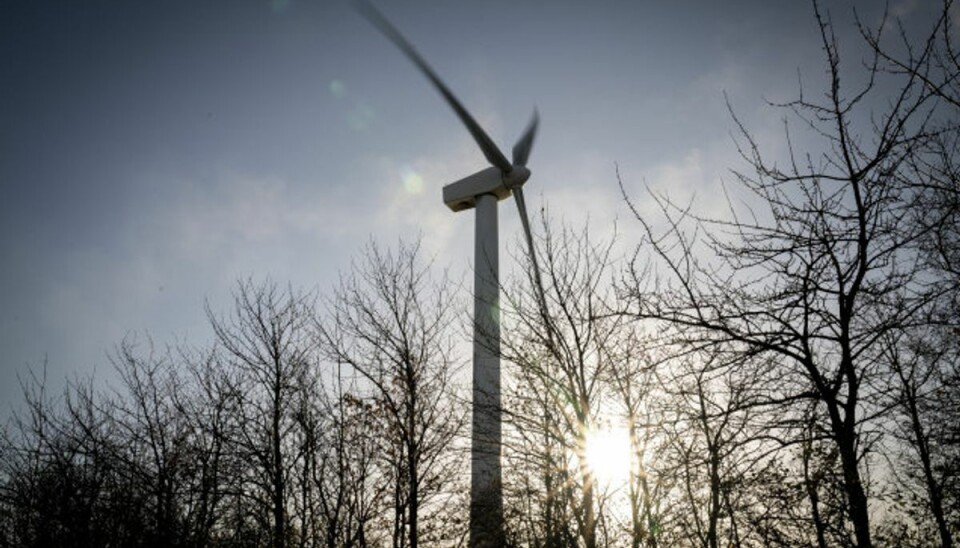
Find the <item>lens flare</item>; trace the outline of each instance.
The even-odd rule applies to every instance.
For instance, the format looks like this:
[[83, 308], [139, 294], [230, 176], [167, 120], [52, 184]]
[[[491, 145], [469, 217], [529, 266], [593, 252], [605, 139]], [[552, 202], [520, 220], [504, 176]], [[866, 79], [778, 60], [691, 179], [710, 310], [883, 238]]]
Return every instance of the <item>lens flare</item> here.
[[422, 177], [411, 168], [407, 167], [403, 167], [401, 170], [401, 178], [405, 191], [410, 194], [419, 194], [423, 191], [424, 183]]
[[292, 4], [292, 0], [271, 0], [271, 6], [272, 10], [276, 13], [282, 13], [286, 11], [290, 6]]
[[347, 93], [346, 84], [340, 80], [335, 79], [330, 82], [329, 86], [329, 90], [332, 95], [337, 99], [341, 99], [345, 97]]

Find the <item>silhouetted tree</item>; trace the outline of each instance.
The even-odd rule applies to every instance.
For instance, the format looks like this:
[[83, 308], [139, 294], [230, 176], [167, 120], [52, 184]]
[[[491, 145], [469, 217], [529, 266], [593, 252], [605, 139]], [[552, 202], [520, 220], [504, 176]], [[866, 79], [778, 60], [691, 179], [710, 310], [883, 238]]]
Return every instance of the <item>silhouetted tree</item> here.
[[[421, 523], [421, 514], [434, 504], [443, 505], [454, 499], [451, 490], [456, 482], [463, 481], [462, 454], [453, 446], [464, 425], [466, 406], [458, 402], [453, 379], [461, 364], [454, 352], [452, 327], [457, 309], [453, 285], [445, 277], [434, 282], [429, 264], [423, 263], [418, 243], [410, 245], [401, 243], [396, 251], [385, 251], [372, 242], [326, 303], [326, 315], [318, 329], [323, 350], [328, 360], [348, 366], [362, 376], [369, 388], [370, 409], [378, 419], [381, 458], [394, 482], [391, 497], [393, 505], [393, 545], [415, 548], [427, 528]], [[450, 535], [451, 531], [435, 531], [440, 539]], [[436, 507], [435, 512], [450, 512], [450, 508]]]
[[189, 453], [183, 466], [189, 470], [183, 490], [183, 507], [184, 515], [183, 536], [187, 545], [199, 547], [217, 543], [226, 544], [230, 536], [227, 522], [227, 496], [236, 478], [240, 478], [243, 465], [228, 443], [236, 437], [237, 420], [236, 407], [238, 400], [233, 381], [220, 356], [215, 349], [202, 349], [194, 351], [182, 350], [180, 356], [184, 365], [183, 382], [177, 404], [189, 430]]
[[378, 502], [385, 495], [386, 483], [376, 470], [377, 454], [381, 444], [378, 440], [382, 434], [374, 417], [374, 411], [363, 401], [354, 395], [355, 383], [344, 375], [340, 366], [326, 378], [320, 374], [309, 384], [310, 390], [298, 417], [302, 425], [305, 458], [301, 478], [299, 505], [305, 515], [303, 519], [310, 524], [310, 531], [301, 535], [303, 539], [313, 538], [313, 543], [331, 548], [376, 545], [383, 535], [375, 529], [374, 522], [381, 508]]
[[127, 487], [144, 494], [144, 503], [140, 509], [147, 515], [149, 546], [179, 546], [186, 538], [182, 517], [186, 517], [184, 490], [190, 486], [191, 431], [184, 409], [181, 393], [184, 389], [185, 382], [169, 353], [156, 354], [150, 344], [144, 355], [140, 355], [134, 340], [128, 339], [120, 345], [113, 360], [120, 376], [122, 391], [113, 398], [107, 410], [117, 432], [116, 459], [126, 472]]
[[25, 410], [15, 416], [4, 432], [2, 443], [0, 502], [5, 509], [4, 542], [11, 546], [50, 546], [83, 547], [104, 546], [109, 543], [144, 544], [150, 540], [147, 518], [141, 510], [144, 506], [144, 493], [138, 489], [125, 489], [128, 469], [116, 459], [122, 440], [116, 436], [115, 426], [104, 408], [104, 401], [94, 392], [92, 382], [71, 382], [59, 399], [47, 395], [45, 378], [30, 377], [24, 384]]
[[535, 463], [534, 476], [511, 479], [520, 496], [534, 485], [543, 490], [543, 501], [523, 503], [541, 514], [537, 521], [543, 529], [532, 534], [541, 536], [546, 547], [582, 542], [587, 548], [610, 543], [611, 529], [619, 529], [598, 509], [605, 504], [606, 495], [596, 484], [586, 457], [586, 443], [591, 430], [605, 427], [600, 409], [617, 407], [616, 392], [610, 388], [608, 375], [616, 361], [629, 354], [632, 327], [630, 320], [613, 312], [617, 309], [611, 281], [615, 238], [598, 243], [592, 242], [587, 228], [578, 231], [565, 226], [555, 231], [544, 218], [537, 247], [546, 303], [540, 302], [530, 269], [527, 278], [505, 289], [503, 356], [515, 365], [514, 381], [505, 409], [511, 425], [508, 459]]
[[292, 533], [288, 510], [292, 503], [291, 476], [299, 470], [304, 458], [303, 449], [295, 440], [299, 433], [298, 412], [303, 393], [302, 383], [308, 368], [317, 364], [316, 348], [313, 342], [313, 309], [311, 296], [281, 289], [272, 282], [257, 284], [247, 281], [239, 284], [234, 295], [234, 309], [229, 319], [217, 318], [208, 308], [208, 316], [229, 367], [236, 371], [234, 391], [238, 400], [236, 407], [237, 419], [236, 438], [230, 442], [243, 461], [249, 463], [249, 476], [242, 495], [255, 501], [253, 518], [259, 521], [268, 515], [270, 545], [276, 548], [285, 548]]
[[[699, 217], [661, 197], [654, 196], [668, 225], [664, 232], [638, 214], [647, 237], [646, 247], [664, 270], [664, 277], [652, 278], [636, 267], [632, 292], [636, 317], [660, 321], [673, 330], [671, 336], [702, 348], [736, 345], [746, 354], [766, 355], [780, 367], [790, 392], [773, 399], [786, 402], [817, 401], [822, 432], [837, 451], [845, 508], [856, 546], [872, 546], [867, 480], [864, 470], [878, 434], [876, 418], [883, 413], [874, 387], [890, 370], [883, 365], [881, 340], [887, 334], [922, 322], [946, 289], [926, 282], [936, 276], [926, 264], [911, 259], [917, 243], [929, 234], [930, 225], [913, 222], [918, 190], [911, 179], [912, 167], [938, 129], [933, 122], [940, 112], [935, 96], [916, 74], [903, 74], [892, 89], [877, 83], [885, 76], [878, 53], [865, 63], [865, 84], [849, 91], [841, 84], [840, 52], [829, 18], [813, 5], [826, 59], [828, 80], [822, 101], [804, 95], [783, 106], [821, 142], [812, 146], [816, 152], [800, 153], [792, 145], [795, 135], [787, 134], [789, 156], [784, 163], [768, 161], [748, 131], [740, 124], [743, 156], [754, 172], [736, 172], [736, 179], [749, 196], [750, 208], [731, 208], [730, 219]], [[879, 106], [871, 109], [869, 101], [891, 89]], [[697, 236], [685, 230], [687, 225], [697, 227]]]
[[649, 465], [654, 454], [659, 454], [664, 440], [662, 435], [664, 431], [663, 417], [657, 407], [661, 395], [658, 389], [657, 370], [661, 358], [653, 345], [653, 339], [645, 335], [639, 329], [625, 330], [625, 335], [612, 350], [606, 379], [618, 412], [624, 418], [629, 441], [631, 463], [626, 485], [629, 508], [630, 521], [628, 530], [631, 548], [645, 546], [656, 547], [662, 527], [660, 512], [664, 476], [655, 473]]

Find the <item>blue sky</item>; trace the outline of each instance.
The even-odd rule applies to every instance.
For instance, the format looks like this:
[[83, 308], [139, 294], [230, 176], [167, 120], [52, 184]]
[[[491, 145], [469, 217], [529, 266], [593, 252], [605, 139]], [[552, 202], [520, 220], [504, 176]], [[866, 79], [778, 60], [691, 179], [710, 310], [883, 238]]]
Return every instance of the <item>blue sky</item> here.
[[[441, 264], [469, 271], [473, 216], [452, 214], [441, 202], [441, 186], [484, 167], [484, 159], [448, 107], [411, 64], [344, 1], [266, 0], [195, 1], [7, 0], [0, 5], [0, 217], [0, 400], [5, 410], [20, 398], [16, 379], [45, 362], [53, 388], [69, 376], [112, 376], [107, 354], [127, 335], [151, 336], [158, 345], [179, 342], [202, 344], [210, 339], [203, 305], [225, 312], [237, 278], [266, 278], [324, 292], [371, 238], [386, 244], [422, 233], [426, 250]], [[399, 0], [377, 3], [418, 48], [504, 150], [508, 152], [536, 105], [543, 121], [530, 163], [534, 176], [526, 186], [531, 208], [547, 203], [553, 215], [607, 229], [616, 218], [627, 242], [634, 228], [619, 197], [614, 167], [618, 163], [627, 187], [639, 194], [644, 185], [711, 203], [729, 169], [739, 167], [724, 92], [754, 133], [777, 155], [782, 114], [763, 102], [794, 98], [798, 72], [812, 89], [824, 73], [811, 5], [802, 1], [488, 1]], [[843, 44], [858, 42], [847, 22], [855, 4], [866, 22], [878, 22], [878, 2], [826, 1]], [[890, 10], [908, 23], [927, 20], [937, 2], [893, 1]], [[501, 202], [502, 250], [519, 243], [519, 225], [512, 202]]]

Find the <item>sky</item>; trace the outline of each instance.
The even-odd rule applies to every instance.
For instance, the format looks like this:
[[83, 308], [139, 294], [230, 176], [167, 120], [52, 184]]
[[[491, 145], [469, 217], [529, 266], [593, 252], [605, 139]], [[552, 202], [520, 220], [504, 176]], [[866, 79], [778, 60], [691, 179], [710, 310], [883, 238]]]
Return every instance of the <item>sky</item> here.
[[[448, 211], [441, 199], [442, 186], [485, 167], [483, 156], [443, 100], [408, 60], [345, 1], [271, 0], [61, 0], [3, 0], [0, 13], [0, 417], [20, 401], [19, 379], [44, 369], [53, 390], [69, 378], [111, 379], [110, 353], [127, 336], [156, 343], [202, 345], [212, 340], [203, 305], [227, 313], [237, 279], [265, 279], [326, 293], [370, 240], [386, 245], [421, 236], [426, 254], [454, 271], [470, 272], [473, 215]], [[617, 165], [630, 194], [642, 198], [645, 187], [714, 204], [730, 168], [741, 168], [726, 99], [773, 156], [782, 152], [782, 113], [765, 102], [794, 99], [799, 76], [812, 90], [825, 74], [812, 5], [803, 1], [490, 0], [486, 1], [397, 0], [374, 2], [409, 38], [507, 155], [536, 107], [542, 116], [525, 194], [532, 212], [546, 206], [554, 217], [608, 231], [615, 224], [627, 242], [638, 230], [619, 194]], [[877, 24], [882, 2], [825, 1], [842, 45], [859, 42], [849, 22], [855, 6], [864, 22]], [[508, 200], [500, 203], [502, 269], [521, 241], [515, 206]], [[933, 0], [893, 0], [889, 10], [909, 24], [927, 20], [937, 7]]]

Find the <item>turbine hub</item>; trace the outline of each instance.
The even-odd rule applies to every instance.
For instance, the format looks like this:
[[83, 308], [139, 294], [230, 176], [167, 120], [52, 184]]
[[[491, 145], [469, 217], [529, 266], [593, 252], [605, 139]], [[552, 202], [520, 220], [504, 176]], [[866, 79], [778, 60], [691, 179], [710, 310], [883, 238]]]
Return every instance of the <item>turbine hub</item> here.
[[503, 182], [506, 187], [511, 190], [524, 184], [531, 177], [531, 171], [524, 166], [515, 166], [507, 173], [503, 174]]

